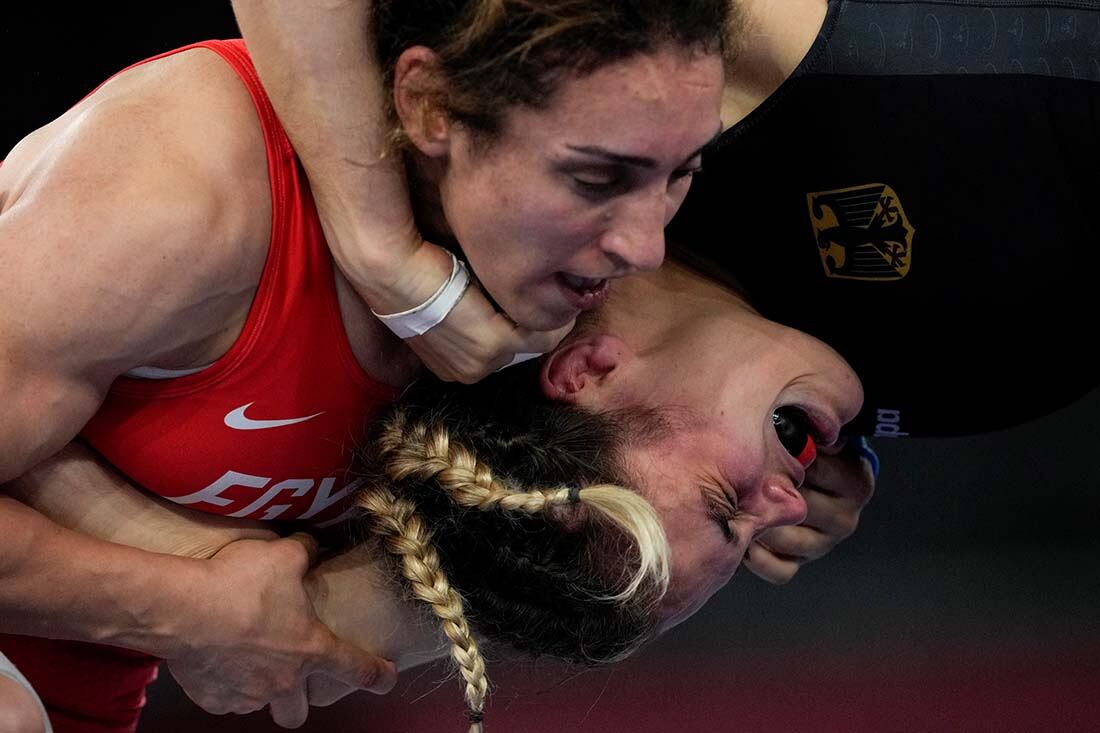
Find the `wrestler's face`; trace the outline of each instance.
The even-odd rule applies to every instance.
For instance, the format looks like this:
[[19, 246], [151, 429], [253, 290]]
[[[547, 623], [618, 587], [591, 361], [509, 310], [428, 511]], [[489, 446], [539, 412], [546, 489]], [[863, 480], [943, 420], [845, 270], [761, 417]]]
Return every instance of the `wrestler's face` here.
[[635, 407], [659, 408], [667, 416], [667, 428], [651, 439], [625, 448], [624, 459], [640, 490], [660, 514], [671, 548], [671, 583], [660, 611], [665, 628], [686, 619], [732, 578], [753, 538], [770, 527], [801, 522], [807, 507], [799, 490], [812, 452], [803, 450], [808, 437], [818, 444], [834, 443], [842, 425], [857, 414], [863, 394], [855, 373], [832, 349], [810, 336], [766, 320], [745, 307], [732, 309], [715, 306], [711, 313], [693, 320], [691, 326], [663, 332], [662, 343], [639, 350], [628, 333], [584, 336], [559, 348], [544, 366], [544, 390], [555, 382], [581, 406], [595, 410]]
[[506, 113], [501, 137], [481, 146], [466, 128], [456, 124], [445, 129], [447, 146], [438, 180], [441, 211], [451, 234], [457, 239], [483, 286], [507, 314], [523, 327], [544, 330], [568, 324], [579, 313], [603, 303], [610, 280], [657, 267], [664, 257], [663, 229], [683, 201], [700, 160], [700, 149], [719, 132], [723, 69], [719, 56], [672, 49], [605, 66], [587, 75], [567, 77], [545, 108], [513, 107]]

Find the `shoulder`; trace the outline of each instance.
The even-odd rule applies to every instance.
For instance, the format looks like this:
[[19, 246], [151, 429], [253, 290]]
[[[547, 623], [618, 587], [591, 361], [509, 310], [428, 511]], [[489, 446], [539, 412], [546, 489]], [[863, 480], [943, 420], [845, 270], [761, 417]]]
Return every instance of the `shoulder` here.
[[91, 147], [120, 156], [120, 164], [114, 164], [100, 152], [90, 151], [92, 164], [107, 166], [105, 173], [135, 174], [135, 181], [148, 188], [149, 196], [166, 196], [204, 209], [202, 220], [193, 222], [201, 231], [204, 221], [222, 226], [211, 233], [223, 241], [243, 241], [267, 223], [270, 202], [265, 141], [257, 112], [245, 85], [228, 63], [210, 49], [196, 48], [157, 59], [128, 70], [111, 79], [77, 107], [70, 134], [74, 139], [85, 138]]
[[[154, 61], [119, 74], [56, 121], [15, 147], [0, 171], [0, 191], [5, 197], [0, 219], [0, 249], [14, 268], [8, 271], [30, 312], [50, 313], [56, 291], [33, 287], [44, 279], [56, 283], [94, 319], [97, 312], [122, 313], [153, 300], [166, 320], [222, 296], [248, 292], [258, 281], [270, 238], [270, 192], [263, 135], [250, 96], [231, 68], [212, 52], [197, 49]], [[138, 328], [117, 336], [119, 348], [133, 338], [148, 355], [150, 334]], [[126, 326], [163, 330], [164, 322], [134, 323], [131, 315]]]
[[0, 259], [5, 262], [4, 282], [7, 296], [0, 301], [0, 332], [5, 341], [2, 351], [23, 354], [26, 365], [49, 364], [51, 371], [83, 375], [99, 385], [162, 354], [178, 353], [226, 328], [226, 321], [246, 310], [261, 275], [270, 237], [271, 199], [263, 134], [249, 94], [232, 69], [212, 52], [197, 49], [154, 61], [119, 74], [52, 124], [32, 134], [11, 152], [0, 171]]

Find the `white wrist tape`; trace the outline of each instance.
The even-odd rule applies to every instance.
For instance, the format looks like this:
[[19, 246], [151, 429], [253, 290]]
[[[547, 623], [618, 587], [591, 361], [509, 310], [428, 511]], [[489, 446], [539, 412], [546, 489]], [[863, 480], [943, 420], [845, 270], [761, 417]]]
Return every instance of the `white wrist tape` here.
[[517, 352], [513, 357], [511, 361], [496, 370], [498, 372], [510, 367], [542, 356], [543, 352]]
[[410, 338], [424, 334], [443, 321], [461, 299], [470, 283], [470, 277], [466, 266], [453, 253], [449, 253], [452, 260], [452, 272], [447, 281], [426, 301], [420, 305], [405, 311], [384, 315], [370, 311], [396, 335], [403, 339]]

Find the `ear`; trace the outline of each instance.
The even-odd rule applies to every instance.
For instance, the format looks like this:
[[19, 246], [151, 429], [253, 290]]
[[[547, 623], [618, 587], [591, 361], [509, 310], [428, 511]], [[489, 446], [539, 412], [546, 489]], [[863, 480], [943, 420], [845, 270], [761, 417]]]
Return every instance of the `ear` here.
[[437, 69], [437, 55], [425, 46], [414, 46], [403, 50], [395, 65], [394, 76], [394, 106], [402, 128], [409, 140], [421, 152], [430, 157], [443, 157], [449, 152], [451, 127], [450, 120], [445, 111], [439, 106], [437, 92], [441, 84]]
[[540, 376], [540, 385], [545, 396], [553, 400], [574, 404], [591, 404], [593, 393], [598, 392], [607, 383], [610, 376], [616, 369], [624, 365], [633, 355], [626, 343], [616, 336], [604, 334], [596, 334], [578, 339], [559, 346], [545, 361]]

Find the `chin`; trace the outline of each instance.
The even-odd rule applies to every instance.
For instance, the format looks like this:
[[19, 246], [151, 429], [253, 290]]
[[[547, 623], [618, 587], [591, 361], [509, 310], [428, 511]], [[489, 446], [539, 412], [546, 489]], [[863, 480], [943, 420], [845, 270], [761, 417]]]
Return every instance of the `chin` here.
[[693, 599], [680, 598], [671, 600], [666, 597], [661, 603], [658, 614], [661, 620], [658, 626], [660, 634], [665, 632], [687, 620], [702, 608], [707, 599]]
[[557, 329], [567, 325], [578, 316], [579, 312], [574, 309], [564, 308], [560, 310], [540, 306], [539, 304], [528, 301], [512, 309], [506, 309], [507, 315], [520, 327], [534, 331], [547, 331]]

